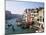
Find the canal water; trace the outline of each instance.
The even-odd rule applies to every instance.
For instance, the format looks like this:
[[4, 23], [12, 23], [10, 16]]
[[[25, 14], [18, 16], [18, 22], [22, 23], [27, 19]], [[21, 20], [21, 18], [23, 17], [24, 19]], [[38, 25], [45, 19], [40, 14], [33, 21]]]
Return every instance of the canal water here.
[[[20, 26], [19, 28], [16, 24], [18, 23], [16, 23], [16, 19], [12, 19], [10, 20], [6, 20], [5, 27], [5, 33], [19, 33], [23, 32], [23, 28], [22, 30]], [[13, 32], [12, 26], [13, 26], [15, 30]], [[7, 25], [12, 25], [10, 26]]]
[[31, 32], [31, 33], [35, 31], [31, 31], [34, 29], [30, 30], [32, 29], [22, 29], [22, 28], [17, 26], [16, 18], [13, 19], [9, 20], [6, 20], [5, 25], [5, 33], [7, 34], [11, 34], [22, 33], [27, 32]]

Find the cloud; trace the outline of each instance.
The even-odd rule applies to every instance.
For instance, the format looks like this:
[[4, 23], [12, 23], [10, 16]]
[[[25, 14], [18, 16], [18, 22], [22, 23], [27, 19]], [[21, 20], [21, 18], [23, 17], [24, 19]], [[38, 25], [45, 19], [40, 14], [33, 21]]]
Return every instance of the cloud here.
[[24, 10], [25, 9], [20, 8], [18, 8], [14, 10], [15, 11], [10, 13], [17, 14], [23, 14]]

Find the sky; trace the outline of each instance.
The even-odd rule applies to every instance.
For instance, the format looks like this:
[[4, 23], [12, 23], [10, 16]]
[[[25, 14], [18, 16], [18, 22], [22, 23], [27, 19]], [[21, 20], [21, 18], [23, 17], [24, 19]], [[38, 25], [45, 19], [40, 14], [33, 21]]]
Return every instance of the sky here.
[[10, 12], [13, 14], [23, 14], [24, 11], [27, 7], [27, 9], [30, 8], [30, 9], [35, 8], [44, 7], [44, 3], [40, 2], [42, 3], [38, 2], [23, 2], [17, 1], [19, 2], [13, 1], [6, 1], [6, 10], [12, 11]]

